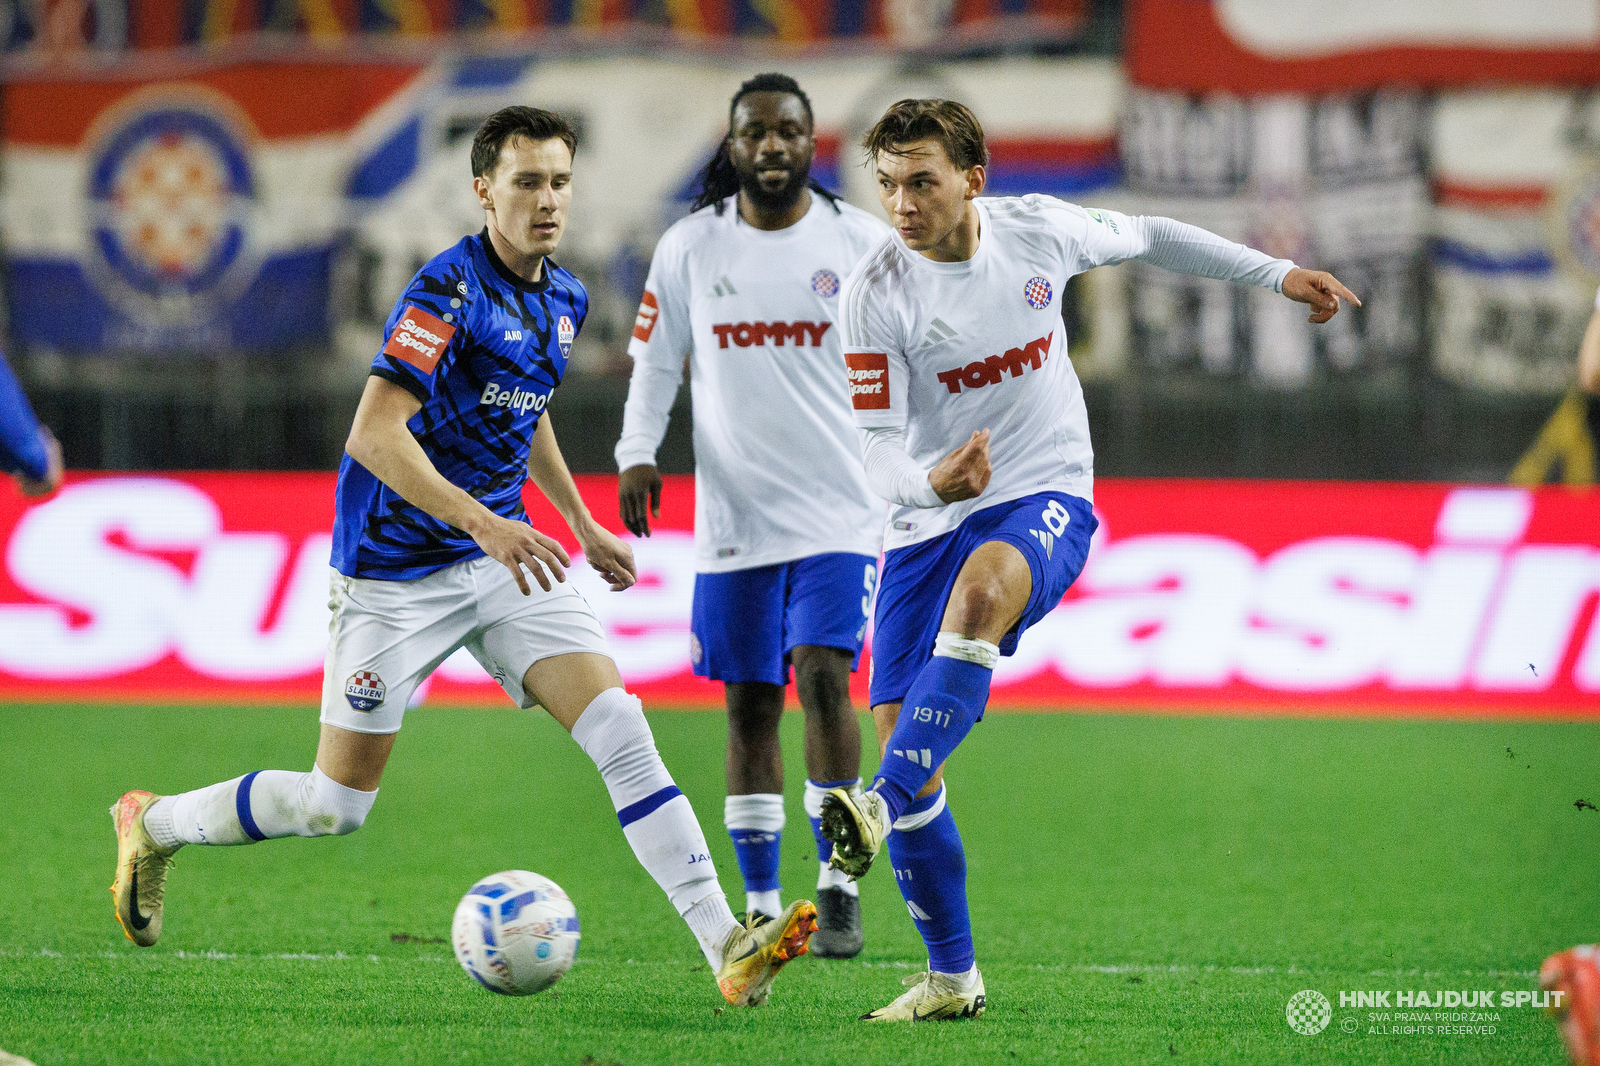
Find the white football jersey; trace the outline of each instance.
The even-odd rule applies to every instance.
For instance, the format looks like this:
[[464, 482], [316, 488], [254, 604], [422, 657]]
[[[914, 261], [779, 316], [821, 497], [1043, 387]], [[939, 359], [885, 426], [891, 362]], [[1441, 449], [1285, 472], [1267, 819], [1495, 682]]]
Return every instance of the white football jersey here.
[[1133, 257], [1142, 250], [1125, 215], [1089, 210], [1046, 195], [976, 199], [981, 238], [973, 258], [962, 262], [935, 262], [907, 248], [896, 233], [880, 244], [847, 280], [840, 313], [856, 425], [863, 428], [905, 427], [907, 452], [927, 469], [983, 428], [991, 430], [992, 479], [980, 497], [936, 508], [892, 506], [885, 547], [891, 550], [952, 531], [971, 512], [1035, 493], [1056, 490], [1092, 500], [1093, 455], [1082, 389], [1067, 355], [1061, 300], [1067, 279], [1090, 268]]
[[762, 566], [829, 552], [879, 554], [887, 506], [867, 485], [852, 417], [836, 311], [843, 279], [890, 232], [884, 223], [845, 203], [833, 204], [812, 192], [812, 204], [800, 221], [781, 231], [762, 231], [740, 221], [734, 197], [682, 219], [665, 232], [654, 253], [637, 324], [628, 349], [636, 367], [617, 455], [619, 468], [652, 462], [666, 424], [664, 409], [657, 425], [637, 393], [647, 386], [651, 368], [670, 371], [673, 390], [689, 357], [696, 467], [695, 563], [699, 572], [720, 572]]

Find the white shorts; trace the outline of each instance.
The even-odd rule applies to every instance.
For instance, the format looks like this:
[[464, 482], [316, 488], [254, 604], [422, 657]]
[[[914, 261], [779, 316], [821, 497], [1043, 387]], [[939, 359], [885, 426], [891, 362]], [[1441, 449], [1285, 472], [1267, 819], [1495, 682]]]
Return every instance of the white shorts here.
[[531, 595], [524, 597], [504, 564], [479, 556], [417, 579], [400, 581], [354, 578], [332, 571], [330, 639], [325, 668], [320, 721], [356, 732], [380, 735], [399, 731], [410, 695], [443, 661], [461, 647], [466, 648], [521, 708], [533, 706], [533, 698], [521, 687], [527, 669], [537, 661], [566, 653], [589, 652], [610, 656], [602, 628], [586, 600], [569, 581], [544, 592], [530, 576]]

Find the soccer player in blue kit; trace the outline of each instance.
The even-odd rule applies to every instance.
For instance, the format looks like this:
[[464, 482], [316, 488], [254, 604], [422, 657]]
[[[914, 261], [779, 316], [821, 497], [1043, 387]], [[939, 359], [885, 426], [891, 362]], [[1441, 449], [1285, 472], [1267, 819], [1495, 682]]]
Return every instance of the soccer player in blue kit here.
[[839, 312], [854, 411], [869, 481], [892, 505], [874, 624], [870, 701], [882, 746], [880, 766], [868, 791], [831, 790], [822, 803], [822, 821], [837, 867], [860, 878], [886, 843], [902, 895], [928, 949], [930, 971], [906, 980], [909, 990], [863, 1020], [914, 1021], [979, 1016], [985, 1003], [966, 900], [964, 851], [946, 797], [943, 764], [985, 711], [993, 668], [1027, 629], [1057, 605], [1084, 565], [1096, 522], [1091, 510], [1093, 458], [1082, 392], [1066, 352], [1059, 298], [1069, 278], [1094, 266], [1136, 259], [1179, 271], [1265, 287], [1313, 307], [1312, 322], [1325, 322], [1353, 295], [1329, 273], [1309, 271], [1175, 220], [1090, 210], [1045, 195], [983, 198], [987, 152], [978, 119], [959, 102], [903, 100], [888, 110], [863, 141], [894, 233], [862, 261], [845, 285]]
[[532, 528], [520, 500], [529, 476], [562, 515], [591, 565], [619, 592], [636, 582], [632, 551], [589, 514], [564, 463], [546, 409], [587, 311], [588, 297], [579, 281], [549, 258], [563, 234], [570, 199], [575, 132], [551, 112], [518, 105], [486, 119], [471, 146], [474, 187], [485, 214], [485, 228], [424, 264], [394, 308], [355, 417], [338, 479], [330, 628], [317, 753], [310, 773], [263, 770], [177, 796], [128, 791], [111, 810], [120, 846], [113, 894], [117, 916], [130, 940], [152, 945], [161, 933], [165, 879], [172, 854], [184, 844], [243, 845], [270, 838], [351, 833], [365, 822], [412, 692], [448, 655], [465, 646], [520, 707], [543, 706], [597, 764], [630, 845], [694, 934], [725, 998], [736, 1005], [763, 1003], [780, 967], [806, 950], [816, 908], [802, 899], [766, 923], [739, 924], [728, 907], [695, 814], [661, 761], [638, 699], [626, 692], [594, 612], [564, 576], [570, 559], [557, 541]]
[[27, 496], [45, 496], [60, 486], [63, 473], [62, 453], [59, 445], [48, 429], [40, 424], [4, 357], [0, 355], [0, 470], [15, 477], [21, 491]]

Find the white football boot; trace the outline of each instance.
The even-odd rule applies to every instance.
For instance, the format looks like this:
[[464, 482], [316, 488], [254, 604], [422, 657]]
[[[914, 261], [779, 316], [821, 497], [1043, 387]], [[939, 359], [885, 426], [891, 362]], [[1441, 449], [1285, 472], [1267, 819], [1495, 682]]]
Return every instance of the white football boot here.
[[876, 791], [852, 792], [844, 787], [827, 790], [822, 800], [821, 833], [834, 844], [830, 865], [857, 880], [866, 874], [892, 828], [887, 804]]
[[981, 1017], [985, 1009], [985, 987], [980, 973], [970, 988], [963, 989], [948, 975], [936, 972], [926, 972], [905, 977], [901, 983], [910, 989], [886, 1006], [862, 1015], [860, 1021], [906, 1021], [917, 1022]]

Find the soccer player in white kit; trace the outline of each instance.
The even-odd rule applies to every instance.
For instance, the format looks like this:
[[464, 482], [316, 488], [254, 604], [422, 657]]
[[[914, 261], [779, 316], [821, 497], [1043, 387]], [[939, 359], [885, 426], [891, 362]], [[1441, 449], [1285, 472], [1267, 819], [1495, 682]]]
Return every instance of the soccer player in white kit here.
[[871, 701], [883, 758], [870, 791], [831, 790], [823, 804], [823, 830], [834, 843], [834, 863], [861, 877], [886, 841], [898, 884], [929, 952], [929, 972], [907, 980], [911, 990], [863, 1019], [881, 1021], [977, 1017], [984, 1009], [984, 985], [976, 964], [966, 900], [964, 856], [941, 776], [945, 760], [983, 714], [998, 656], [1013, 653], [1020, 634], [1056, 606], [1085, 563], [1092, 531], [1092, 453], [1082, 391], [1067, 356], [1059, 298], [1069, 277], [1096, 266], [1136, 258], [1175, 270], [1266, 287], [1314, 307], [1313, 322], [1327, 321], [1352, 294], [1330, 274], [1308, 271], [1174, 220], [1089, 210], [1048, 196], [982, 198], [987, 154], [980, 125], [968, 109], [950, 100], [904, 100], [891, 107], [864, 140], [882, 203], [896, 230], [847, 280], [840, 313], [855, 413], [869, 480], [893, 505], [874, 621]]
[[425, 263], [396, 304], [361, 399], [340, 469], [332, 560], [332, 617], [316, 758], [311, 772], [263, 770], [175, 796], [130, 790], [111, 809], [120, 849], [112, 896], [127, 938], [148, 947], [162, 934], [165, 880], [173, 853], [183, 845], [246, 845], [267, 839], [351, 833], [364, 824], [412, 692], [448, 655], [465, 646], [522, 708], [546, 707], [598, 766], [629, 845], [695, 935], [726, 1000], [739, 1005], [762, 1003], [779, 968], [805, 950], [816, 908], [799, 900], [777, 920], [740, 926], [728, 907], [692, 809], [663, 764], [638, 699], [625, 691], [593, 610], [563, 575], [570, 561], [559, 542], [531, 528], [521, 500], [529, 476], [564, 517], [590, 563], [619, 593], [637, 580], [630, 548], [592, 519], [563, 461], [546, 409], [589, 305], [582, 283], [550, 259], [562, 236], [572, 193], [573, 128], [552, 112], [516, 105], [489, 116], [474, 139], [470, 161], [486, 227]]
[[841, 281], [867, 251], [889, 237], [887, 226], [808, 181], [815, 145], [810, 104], [797, 82], [782, 74], [764, 74], [744, 82], [730, 103], [730, 132], [704, 173], [695, 211], [669, 229], [657, 245], [630, 348], [635, 364], [617, 453], [623, 521], [636, 535], [649, 536], [649, 508], [658, 508], [661, 483], [655, 459], [688, 356], [693, 403], [696, 468], [696, 579], [690, 655], [696, 674], [724, 682], [729, 718], [725, 820], [743, 873], [750, 913], [777, 914], [781, 909], [778, 869], [784, 808], [779, 728], [791, 663], [805, 721], [806, 805], [819, 851], [818, 928], [809, 950], [822, 957], [852, 957], [863, 946], [856, 885], [829, 865], [831, 844], [818, 832], [821, 798], [828, 788], [859, 788], [860, 732], [847, 687], [862, 647], [884, 523], [885, 506], [867, 485], [852, 421], [835, 312]]

